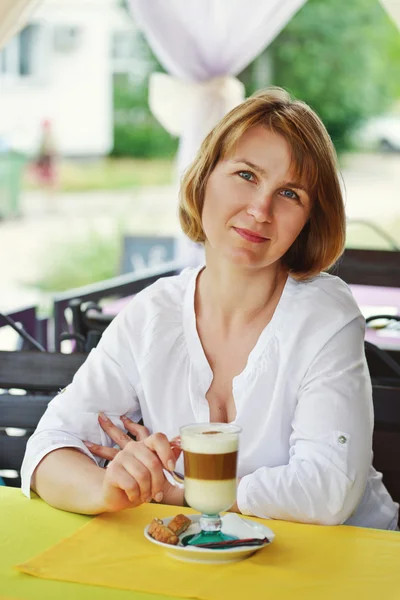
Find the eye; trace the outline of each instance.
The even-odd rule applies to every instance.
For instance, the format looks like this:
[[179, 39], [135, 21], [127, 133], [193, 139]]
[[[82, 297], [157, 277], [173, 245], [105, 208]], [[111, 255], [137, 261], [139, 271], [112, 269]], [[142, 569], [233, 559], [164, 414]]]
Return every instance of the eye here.
[[285, 189], [280, 191], [281, 195], [282, 195], [286, 198], [296, 200], [300, 200], [300, 199], [297, 193], [290, 189]]
[[251, 182], [255, 180], [255, 177], [253, 173], [249, 171], [239, 171], [237, 174], [243, 179], [244, 179]]

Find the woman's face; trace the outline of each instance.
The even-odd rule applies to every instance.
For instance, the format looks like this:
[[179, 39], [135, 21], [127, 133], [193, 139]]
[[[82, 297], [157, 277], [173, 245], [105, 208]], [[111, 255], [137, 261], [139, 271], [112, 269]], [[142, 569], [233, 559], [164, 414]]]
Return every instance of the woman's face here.
[[301, 232], [309, 217], [311, 206], [311, 198], [291, 171], [291, 154], [289, 145], [284, 138], [260, 125], [249, 129], [237, 143], [233, 152], [218, 163], [210, 176], [206, 187], [202, 218], [203, 227], [205, 234], [208, 257], [220, 255], [238, 265], [250, 268], [264, 268], [278, 262], [291, 246]]

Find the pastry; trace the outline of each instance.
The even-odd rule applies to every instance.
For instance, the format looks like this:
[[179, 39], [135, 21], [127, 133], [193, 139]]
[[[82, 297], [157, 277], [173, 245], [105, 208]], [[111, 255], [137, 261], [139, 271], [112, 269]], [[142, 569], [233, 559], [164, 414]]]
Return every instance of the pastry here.
[[149, 535], [158, 541], [168, 544], [173, 545], [177, 545], [179, 540], [178, 536], [170, 529], [164, 525], [160, 519], [154, 518], [149, 527], [148, 531]]
[[191, 524], [191, 520], [183, 514], [177, 514], [173, 519], [168, 525], [168, 527], [175, 535], [179, 536], [188, 529]]

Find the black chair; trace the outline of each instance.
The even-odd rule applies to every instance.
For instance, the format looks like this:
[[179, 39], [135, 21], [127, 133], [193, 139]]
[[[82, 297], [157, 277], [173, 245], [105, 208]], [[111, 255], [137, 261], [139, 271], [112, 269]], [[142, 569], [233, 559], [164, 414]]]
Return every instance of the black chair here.
[[60, 341], [69, 340], [74, 341], [78, 351], [88, 353], [96, 346], [100, 340], [103, 333], [113, 319], [115, 315], [104, 314], [100, 306], [93, 302], [83, 302], [80, 298], [76, 298], [70, 301], [66, 310], [70, 312], [70, 331], [62, 333], [60, 337]]
[[398, 249], [393, 251], [383, 250], [365, 250], [347, 248], [342, 256], [330, 271], [334, 275], [336, 275], [343, 279], [346, 283], [370, 286], [400, 287], [400, 252]]
[[373, 385], [384, 386], [389, 386], [400, 387], [400, 352], [393, 350], [383, 350], [371, 342], [365, 341], [365, 352], [371, 379]]
[[[35, 429], [49, 402], [57, 392], [70, 383], [75, 373], [84, 362], [87, 355], [78, 353], [70, 354], [65, 354], [23, 351], [8, 352], [0, 350], [0, 391], [0, 422], [0, 471], [14, 471], [15, 477], [2, 475], [6, 484], [16, 487], [20, 485], [19, 473], [25, 451], [27, 441]], [[9, 435], [8, 428], [15, 428], [19, 430], [21, 435]]]
[[395, 501], [400, 503], [400, 387], [373, 386], [373, 398], [375, 417], [374, 425], [373, 444], [374, 459], [373, 462], [376, 469], [383, 474], [383, 481], [388, 490]]
[[371, 324], [375, 321], [381, 322], [384, 321], [384, 325], [379, 325], [378, 330], [395, 324], [396, 328], [400, 327], [399, 322], [400, 324], [400, 315], [395, 315], [377, 314], [367, 317], [366, 320], [367, 327], [375, 327]]

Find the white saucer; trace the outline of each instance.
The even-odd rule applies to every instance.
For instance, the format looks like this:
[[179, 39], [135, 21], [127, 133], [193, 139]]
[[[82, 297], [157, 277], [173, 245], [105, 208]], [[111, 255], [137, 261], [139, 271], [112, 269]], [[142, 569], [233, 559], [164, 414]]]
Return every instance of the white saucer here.
[[[269, 541], [259, 546], [244, 546], [235, 548], [223, 549], [213, 549], [199, 548], [195, 546], [184, 546], [179, 542], [176, 546], [157, 541], [148, 534], [149, 524], [144, 530], [145, 537], [151, 542], [164, 548], [169, 556], [181, 561], [211, 564], [212, 563], [231, 563], [245, 559], [259, 550], [273, 542], [275, 535], [269, 528], [263, 525], [238, 516], [231, 513], [229, 513], [223, 517], [223, 531], [228, 534], [234, 535], [243, 538], [243, 526], [247, 530], [245, 534], [247, 538], [251, 537], [268, 538]], [[200, 529], [198, 522], [201, 515], [185, 515], [192, 521], [192, 525], [180, 537], [180, 539], [191, 534], [198, 533]], [[163, 522], [166, 526], [174, 517], [163, 518]], [[237, 525], [241, 526], [239, 533]]]

